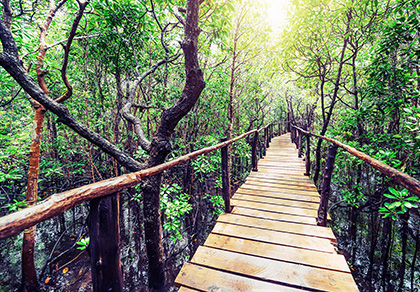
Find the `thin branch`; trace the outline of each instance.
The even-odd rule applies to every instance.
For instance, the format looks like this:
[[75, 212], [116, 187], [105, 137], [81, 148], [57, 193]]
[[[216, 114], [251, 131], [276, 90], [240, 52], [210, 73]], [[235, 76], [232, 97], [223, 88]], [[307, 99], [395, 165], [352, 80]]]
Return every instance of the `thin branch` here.
[[73, 24], [66, 44], [64, 48], [64, 56], [63, 63], [61, 71], [61, 76], [63, 81], [67, 88], [67, 91], [60, 97], [55, 101], [60, 102], [62, 102], [70, 98], [73, 92], [73, 89], [71, 85], [68, 80], [66, 73], [67, 73], [67, 69], [70, 49], [71, 45], [76, 33], [77, 29], [77, 28], [82, 17], [85, 9], [88, 4], [88, 1], [78, 1], [79, 5], [79, 10], [77, 15], [73, 22]]
[[[101, 33], [96, 34], [83, 36], [74, 37], [73, 40], [80, 40], [93, 38], [98, 37], [104, 35]], [[49, 49], [58, 45], [62, 44], [69, 41], [67, 40], [69, 39], [66, 39], [59, 41], [47, 46], [47, 49]]]
[[21, 87], [16, 94], [8, 101], [2, 104], [0, 104], [0, 107], [4, 107], [8, 105], [12, 102], [13, 102], [13, 101], [20, 93], [22, 89]]

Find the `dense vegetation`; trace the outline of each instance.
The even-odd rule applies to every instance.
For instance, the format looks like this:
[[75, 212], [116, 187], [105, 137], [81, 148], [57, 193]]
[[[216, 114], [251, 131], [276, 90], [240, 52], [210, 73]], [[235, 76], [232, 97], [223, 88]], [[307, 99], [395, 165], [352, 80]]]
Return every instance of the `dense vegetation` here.
[[[224, 137], [233, 137], [271, 122], [284, 122], [288, 119], [311, 132], [335, 138], [416, 178], [420, 178], [419, 36], [420, 0], [362, 1], [293, 0], [287, 6], [289, 18], [282, 28], [268, 22], [267, 13], [273, 8], [269, 1], [171, 0], [43, 1], [2, 0], [3, 14], [0, 20], [0, 120], [0, 215], [4, 215], [63, 191], [155, 165], [197, 149], [216, 144]], [[188, 164], [175, 167], [160, 176], [115, 195], [121, 211], [119, 217], [124, 286], [127, 291], [141, 291], [149, 288], [169, 289], [180, 267], [205, 239], [222, 207], [219, 152], [200, 157]], [[330, 211], [340, 251], [344, 253], [362, 291], [415, 291], [420, 288], [419, 256], [420, 240], [418, 198], [388, 178], [340, 150], [335, 164]], [[25, 241], [35, 241], [34, 265], [29, 252], [22, 258], [22, 233], [1, 242], [0, 291], [12, 291], [20, 287], [25, 291], [88, 291], [91, 287], [89, 255], [88, 215], [95, 205], [84, 203], [25, 232]], [[250, 139], [235, 143], [230, 152], [232, 186], [237, 188], [250, 169]], [[314, 182], [320, 186], [328, 144], [312, 140], [317, 153], [312, 158]], [[187, 10], [198, 12], [198, 24], [190, 20]], [[163, 278], [165, 287], [158, 287]]]

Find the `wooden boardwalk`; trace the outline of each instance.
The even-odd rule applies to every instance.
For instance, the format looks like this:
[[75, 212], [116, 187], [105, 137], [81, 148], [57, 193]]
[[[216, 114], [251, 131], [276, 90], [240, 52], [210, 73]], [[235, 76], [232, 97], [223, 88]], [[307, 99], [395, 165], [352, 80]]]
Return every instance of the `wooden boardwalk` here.
[[304, 162], [297, 155], [297, 151], [290, 141], [290, 135], [287, 134], [273, 139], [265, 158], [259, 161], [259, 171], [251, 173], [246, 182], [232, 197], [233, 210], [231, 214], [222, 214], [204, 245], [199, 247], [190, 263], [185, 263], [175, 281], [180, 288], [179, 292], [190, 291], [340, 291], [346, 292], [358, 290], [344, 257], [336, 253], [336, 239], [330, 228], [317, 226], [315, 221], [319, 200], [319, 195], [311, 180], [303, 175], [305, 168]]

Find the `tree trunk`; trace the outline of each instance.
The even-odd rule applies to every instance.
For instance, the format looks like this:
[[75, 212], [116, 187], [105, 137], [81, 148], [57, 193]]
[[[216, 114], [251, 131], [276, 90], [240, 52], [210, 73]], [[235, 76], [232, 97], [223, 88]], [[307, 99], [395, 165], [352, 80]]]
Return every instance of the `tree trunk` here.
[[382, 274], [382, 286], [384, 290], [382, 291], [389, 291], [386, 289], [390, 288], [391, 283], [389, 283], [389, 276], [388, 267], [389, 263], [388, 262], [391, 245], [392, 235], [391, 237], [392, 227], [392, 223], [391, 219], [388, 217], [384, 219], [383, 225], [382, 248], [381, 252]]
[[[324, 117], [323, 126], [320, 135], [324, 136], [326, 132], [331, 118], [338, 94], [339, 89], [340, 87], [341, 75], [344, 64], [344, 59], [345, 53], [348, 43], [348, 36], [346, 36], [343, 43], [343, 47], [341, 53], [339, 65], [336, 78], [334, 85], [334, 91], [332, 96], [331, 101], [327, 115]], [[316, 186], [318, 181], [319, 176], [321, 155], [320, 154], [322, 142], [319, 138], [316, 150], [316, 159], [314, 173], [314, 180]], [[350, 19], [349, 18], [346, 31], [350, 31], [349, 30]], [[323, 111], [324, 114], [324, 108]]]
[[120, 259], [119, 215], [119, 202], [120, 196], [119, 193], [102, 198], [95, 199], [90, 202], [90, 211], [88, 219], [89, 231], [90, 236], [89, 249], [92, 271], [92, 279], [93, 287], [95, 292], [109, 291], [122, 292], [123, 290], [122, 265]]
[[399, 292], [405, 291], [404, 288], [404, 281], [406, 265], [407, 242], [408, 236], [408, 225], [409, 215], [408, 210], [405, 214], [401, 214], [400, 218], [402, 222], [401, 233], [402, 251], [401, 262], [398, 274], [398, 277], [400, 281], [398, 291]]
[[330, 187], [335, 158], [337, 152], [338, 146], [332, 143], [329, 147], [329, 151], [324, 172], [324, 177], [323, 184], [321, 192], [321, 199], [318, 211], [317, 225], [322, 226], [326, 226], [327, 222], [328, 202], [331, 191], [331, 187]]
[[[43, 123], [45, 115], [45, 109], [41, 106], [35, 107], [35, 114], [33, 124], [33, 129], [32, 140], [30, 150], [29, 167], [26, 193], [26, 200], [29, 205], [33, 205], [37, 202], [38, 185], [39, 167], [40, 147], [43, 127]], [[37, 279], [34, 261], [35, 237], [36, 226], [33, 226], [24, 231], [24, 234], [22, 248], [22, 276], [21, 291], [39, 291], [39, 285]]]
[[417, 256], [420, 246], [419, 241], [419, 237], [420, 233], [418, 230], [417, 233], [415, 240], [415, 249], [412, 262], [411, 265], [411, 291], [413, 292], [414, 290], [414, 277], [416, 269], [415, 270]]

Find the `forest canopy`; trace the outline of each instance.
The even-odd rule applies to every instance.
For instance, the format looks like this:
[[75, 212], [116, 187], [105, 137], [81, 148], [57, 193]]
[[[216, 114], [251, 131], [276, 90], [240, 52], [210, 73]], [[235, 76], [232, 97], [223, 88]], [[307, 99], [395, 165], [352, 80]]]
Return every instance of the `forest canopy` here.
[[[75, 0], [2, 0], [2, 15], [0, 19], [0, 216], [6, 215], [35, 204], [55, 194], [100, 181], [159, 165], [169, 160], [273, 123], [280, 134], [291, 123], [313, 133], [334, 138], [418, 179], [420, 175], [419, 38], [420, 0], [369, 1], [301, 0], [280, 1], [260, 0], [139, 0]], [[120, 251], [110, 265], [119, 270], [116, 274], [118, 285], [127, 291], [146, 289], [169, 291], [180, 268], [203, 242], [223, 209], [220, 154], [213, 152], [144, 180], [139, 184], [103, 198], [83, 203], [1, 242], [0, 291], [88, 291], [100, 281], [88, 261], [105, 256], [95, 253], [105, 242], [92, 238], [104, 236], [101, 229], [93, 231], [107, 209], [112, 219], [107, 223], [118, 234], [112, 247]], [[333, 190], [330, 202], [331, 225], [338, 239], [338, 249], [345, 255], [361, 291], [414, 291], [420, 287], [420, 276], [418, 258], [420, 243], [418, 197], [385, 176], [344, 151], [339, 150], [332, 182]], [[228, 147], [228, 168], [233, 192], [245, 180], [251, 169], [251, 140], [249, 136]], [[311, 177], [317, 186], [321, 185], [328, 144], [312, 139], [313, 148]]]

